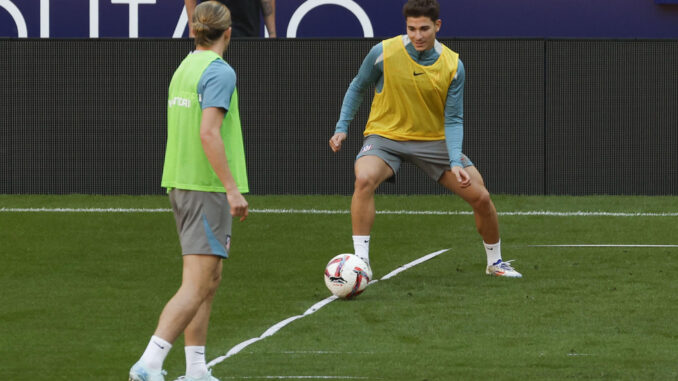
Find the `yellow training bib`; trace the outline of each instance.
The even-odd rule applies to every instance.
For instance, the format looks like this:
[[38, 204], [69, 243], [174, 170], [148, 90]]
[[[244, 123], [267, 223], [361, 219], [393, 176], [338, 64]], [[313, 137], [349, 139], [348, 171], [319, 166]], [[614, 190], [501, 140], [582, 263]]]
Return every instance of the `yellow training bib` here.
[[439, 58], [433, 65], [423, 66], [414, 61], [406, 50], [402, 36], [382, 41], [383, 49], [383, 66], [384, 84], [381, 93], [375, 92], [368, 121], [364, 132], [365, 136], [374, 134], [398, 141], [413, 140], [427, 141], [445, 139], [444, 128], [444, 110], [449, 87], [458, 67], [458, 54], [443, 45], [443, 50]]

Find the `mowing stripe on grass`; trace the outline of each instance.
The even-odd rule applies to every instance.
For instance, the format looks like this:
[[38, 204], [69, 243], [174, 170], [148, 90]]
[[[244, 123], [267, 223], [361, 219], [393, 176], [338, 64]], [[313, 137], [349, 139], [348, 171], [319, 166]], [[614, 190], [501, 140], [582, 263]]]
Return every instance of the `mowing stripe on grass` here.
[[[265, 331], [261, 336], [249, 339], [233, 347], [224, 355], [216, 358], [210, 361], [206, 366], [211, 367], [238, 353], [243, 349], [248, 346], [267, 337], [272, 336], [282, 328], [294, 321], [314, 313], [326, 305], [339, 298], [335, 296], [330, 296], [315, 304], [308, 309], [301, 315], [292, 316], [275, 324]], [[382, 280], [388, 279], [396, 275], [401, 272], [406, 270], [443, 253], [450, 249], [444, 249], [426, 255], [402, 266], [392, 271], [383, 277]], [[367, 285], [371, 285], [379, 280], [373, 280]]]
[[593, 247], [624, 247], [647, 248], [673, 248], [678, 247], [678, 245], [674, 245], [668, 244], [669, 245], [646, 244], [558, 244], [554, 245], [526, 245], [532, 247], [586, 247], [584, 248]]
[[[559, 216], [568, 217], [572, 216], [635, 217], [678, 217], [678, 212], [659, 213], [649, 212], [619, 212], [585, 211], [560, 212], [556, 211], [510, 211], [508, 212], [497, 212], [501, 216]], [[2, 207], [0, 212], [39, 212], [72, 213], [168, 213], [172, 211], [171, 209], [159, 208], [44, 208], [6, 208]], [[349, 210], [294, 209], [255, 209], [248, 210], [253, 213], [272, 214], [350, 214]], [[377, 214], [390, 215], [472, 215], [473, 211], [442, 211], [410, 210], [381, 210], [376, 212]]]

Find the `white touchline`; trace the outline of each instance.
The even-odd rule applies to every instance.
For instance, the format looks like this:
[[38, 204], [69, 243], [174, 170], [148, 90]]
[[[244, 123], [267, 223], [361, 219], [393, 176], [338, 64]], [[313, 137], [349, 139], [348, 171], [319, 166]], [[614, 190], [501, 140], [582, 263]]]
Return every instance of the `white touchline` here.
[[[314, 313], [326, 305], [339, 298], [335, 296], [330, 296], [315, 304], [308, 309], [301, 315], [292, 316], [275, 324], [265, 331], [261, 336], [249, 339], [233, 347], [224, 355], [216, 358], [210, 361], [206, 366], [211, 367], [238, 353], [246, 347], [256, 342], [264, 339], [276, 333], [282, 328], [292, 322]], [[384, 280], [389, 279], [399, 273], [430, 259], [443, 253], [450, 249], [444, 249], [426, 255], [402, 266], [392, 271], [380, 279]], [[372, 280], [368, 285], [368, 286], [378, 282], [378, 280]]]
[[[541, 210], [543, 211], [518, 211], [498, 212], [498, 216], [555, 216], [570, 217], [574, 216], [591, 217], [601, 216], [604, 217], [678, 217], [678, 212], [667, 212], [663, 213], [647, 212], [615, 212], [593, 211], [571, 211], [567, 212]], [[168, 213], [173, 211], [167, 208], [13, 208], [1, 207], [0, 212], [44, 212], [67, 213]], [[272, 214], [327, 214], [331, 215], [338, 214], [350, 214], [349, 210], [296, 209], [253, 209], [248, 210], [253, 213]], [[473, 215], [473, 211], [446, 211], [424, 210], [381, 210], [376, 212], [377, 214], [388, 215]]]
[[48, 213], [165, 213], [172, 212], [172, 210], [163, 208], [121, 208], [0, 208], [0, 212], [34, 212], [39, 213], [43, 212]]

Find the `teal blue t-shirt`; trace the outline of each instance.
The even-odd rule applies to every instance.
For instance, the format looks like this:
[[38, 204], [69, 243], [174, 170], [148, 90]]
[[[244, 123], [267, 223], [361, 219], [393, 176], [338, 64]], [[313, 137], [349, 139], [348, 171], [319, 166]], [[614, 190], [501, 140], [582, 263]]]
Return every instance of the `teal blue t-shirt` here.
[[197, 91], [199, 95], [199, 99], [202, 109], [213, 107], [221, 108], [227, 111], [229, 107], [233, 93], [236, 87], [236, 75], [234, 70], [229, 64], [222, 60], [214, 60], [204, 71], [199, 82]]

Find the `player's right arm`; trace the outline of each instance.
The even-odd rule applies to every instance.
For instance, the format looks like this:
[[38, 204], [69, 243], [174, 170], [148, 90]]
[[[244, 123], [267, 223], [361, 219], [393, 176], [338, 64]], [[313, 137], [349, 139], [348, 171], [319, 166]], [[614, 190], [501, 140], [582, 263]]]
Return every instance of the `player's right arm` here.
[[335, 153], [341, 149], [342, 142], [346, 139], [349, 126], [361, 104], [367, 90], [372, 86], [377, 84], [383, 75], [383, 46], [381, 42], [372, 48], [363, 61], [358, 73], [349, 86], [347, 90], [343, 101], [339, 120], [336, 125], [335, 132], [329, 142], [331, 148]]
[[220, 132], [223, 120], [226, 112], [223, 108], [209, 107], [203, 110], [200, 129], [200, 136], [204, 152], [212, 167], [226, 189], [227, 196], [232, 215], [241, 217], [241, 222], [247, 217], [248, 211], [248, 203], [240, 192], [229, 168], [224, 146]]
[[229, 110], [231, 99], [236, 87], [236, 75], [232, 68], [221, 60], [214, 60], [204, 72], [198, 84], [198, 92], [201, 99], [200, 104], [203, 111], [200, 129], [200, 136], [204, 152], [213, 169], [225, 188], [232, 215], [239, 217], [241, 222], [248, 216], [248, 203], [240, 192], [230, 170], [221, 133], [221, 127], [225, 116]]
[[193, 33], [192, 24], [192, 18], [196, 4], [197, 0], [184, 0], [188, 19], [189, 37], [195, 37]]

